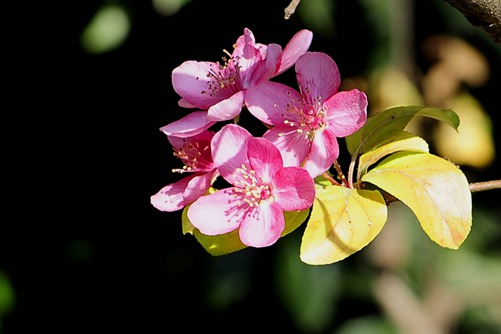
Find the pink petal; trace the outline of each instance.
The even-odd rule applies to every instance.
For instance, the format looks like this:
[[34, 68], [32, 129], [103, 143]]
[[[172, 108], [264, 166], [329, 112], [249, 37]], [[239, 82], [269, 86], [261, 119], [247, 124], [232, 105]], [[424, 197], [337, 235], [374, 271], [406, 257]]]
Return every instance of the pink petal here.
[[191, 60], [184, 62], [172, 71], [172, 84], [174, 89], [182, 98], [179, 104], [182, 106], [192, 106], [201, 109], [207, 109], [222, 99], [220, 97], [212, 97], [208, 89], [208, 83], [210, 79], [206, 76], [213, 68], [217, 74], [218, 68], [218, 64], [211, 62], [200, 62]]
[[328, 170], [330, 167], [338, 157], [339, 153], [339, 148], [336, 137], [332, 131], [331, 132], [328, 128], [321, 131], [316, 131], [312, 144], [311, 149], [306, 161], [303, 166], [309, 173], [312, 178], [314, 178], [319, 175]]
[[344, 137], [350, 135], [355, 132], [363, 126], [367, 119], [367, 104], [368, 106], [367, 96], [362, 92], [355, 89], [352, 90], [339, 92], [325, 102], [324, 105], [328, 108], [327, 119], [329, 123], [328, 127], [338, 137]]
[[313, 103], [315, 98], [320, 97], [324, 100], [327, 99], [338, 91], [341, 81], [339, 71], [336, 64], [332, 58], [325, 53], [317, 52], [307, 52], [297, 60], [295, 69], [298, 83], [305, 98], [308, 103]]
[[232, 208], [231, 204], [234, 199], [232, 192], [232, 188], [227, 188], [207, 196], [203, 196], [190, 205], [187, 212], [187, 216], [192, 225], [199, 229], [202, 234], [209, 235], [218, 235], [230, 232], [238, 228], [240, 224], [241, 216], [236, 215], [232, 215], [230, 211]]
[[213, 170], [213, 171], [194, 177], [187, 185], [186, 189], [184, 193], [184, 201], [187, 205], [193, 202], [205, 194], [210, 187], [212, 183], [214, 177], [218, 170]]
[[170, 135], [167, 137], [169, 142], [170, 142], [173, 147], [174, 148], [178, 150], [182, 148], [186, 143], [187, 141], [196, 142], [197, 142], [199, 146], [203, 149], [204, 146], [210, 145], [211, 140], [214, 135], [214, 131], [206, 130], [198, 134], [188, 137], [170, 136]]
[[248, 161], [247, 152], [247, 140], [252, 136], [246, 129], [235, 124], [227, 124], [220, 129], [214, 136], [211, 145], [213, 160], [216, 165], [221, 176], [226, 179], [229, 183], [233, 184], [239, 180], [239, 177], [235, 171]]
[[295, 34], [286, 46], [282, 54], [280, 67], [276, 73], [277, 76], [282, 73], [294, 65], [300, 56], [307, 52], [311, 44], [313, 36], [313, 34], [310, 30], [303, 29]]
[[174, 136], [182, 138], [191, 137], [201, 133], [211, 127], [215, 122], [207, 120], [207, 112], [203, 111], [196, 111], [187, 115], [176, 121], [170, 123], [159, 129], [164, 133], [169, 136]]
[[273, 202], [271, 203], [264, 201], [248, 215], [245, 217], [240, 225], [239, 235], [241, 240], [245, 245], [253, 247], [266, 247], [275, 243], [279, 238], [285, 227], [285, 221], [282, 208], [277, 203]]
[[247, 88], [253, 79], [255, 70], [260, 67], [263, 59], [266, 55], [266, 45], [255, 43], [255, 39], [253, 33], [247, 28], [244, 29], [244, 34], [238, 38], [235, 48], [231, 55], [234, 59], [238, 58], [239, 59], [238, 63], [240, 76], [244, 88]]
[[287, 167], [280, 170], [275, 176], [273, 183], [273, 195], [284, 211], [304, 210], [312, 205], [316, 193], [313, 179], [305, 169], [297, 167]]
[[182, 209], [186, 205], [184, 201], [184, 192], [190, 180], [197, 176], [197, 174], [192, 174], [174, 183], [172, 183], [164, 187], [156, 194], [151, 196], [150, 201], [152, 205], [156, 208], [161, 211], [173, 212]]
[[[267, 131], [263, 136], [265, 138], [271, 141], [280, 151], [283, 161], [283, 166], [300, 166], [309, 153], [311, 144], [306, 134], [301, 134], [292, 129], [281, 127], [274, 127]], [[284, 134], [287, 130], [290, 134]]]
[[210, 130], [206, 130], [200, 133], [189, 137], [169, 136], [168, 135], [168, 140], [175, 149], [179, 149], [184, 145], [185, 145], [187, 141], [194, 141], [198, 143], [200, 147], [205, 147], [206, 145], [210, 145], [210, 143], [214, 135], [214, 132]]
[[246, 45], [254, 45], [255, 43], [255, 39], [254, 35], [250, 29], [248, 28], [244, 28], [244, 32], [243, 35], [239, 36], [235, 44], [236, 45], [232, 55], [236, 55], [243, 56], [244, 54], [244, 49]]
[[181, 98], [181, 99], [178, 100], [178, 104], [180, 107], [187, 108], [192, 109], [190, 108], [194, 108], [196, 107], [185, 100]]
[[220, 121], [224, 121], [233, 119], [239, 115], [241, 111], [242, 107], [244, 103], [244, 91], [239, 91], [230, 97], [219, 102], [215, 104], [208, 109], [207, 120], [215, 122]]
[[276, 44], [270, 44], [266, 47], [267, 52], [263, 62], [257, 66], [252, 75], [249, 82], [243, 85], [248, 88], [250, 83], [259, 81], [260, 80], [268, 80], [276, 75], [278, 67], [282, 53], [282, 49], [280, 45]]
[[269, 140], [262, 138], [250, 138], [248, 141], [248, 157], [251, 168], [259, 175], [263, 178], [263, 182], [271, 182], [272, 179], [277, 171], [283, 168], [283, 162], [279, 151]]
[[279, 125], [283, 126], [286, 119], [293, 121], [297, 119], [297, 115], [287, 112], [287, 106], [293, 101], [302, 101], [301, 94], [294, 89], [282, 84], [268, 81], [260, 81], [260, 82], [249, 87], [245, 94], [245, 103], [250, 113], [263, 122], [272, 125]]

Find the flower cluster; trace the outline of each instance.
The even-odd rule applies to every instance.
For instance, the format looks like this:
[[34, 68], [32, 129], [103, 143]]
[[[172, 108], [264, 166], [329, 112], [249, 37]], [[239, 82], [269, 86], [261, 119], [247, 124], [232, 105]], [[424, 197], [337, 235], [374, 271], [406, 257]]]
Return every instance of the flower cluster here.
[[[174, 155], [182, 161], [184, 166], [172, 172], [187, 173], [185, 177], [164, 187], [151, 197], [151, 204], [159, 210], [171, 212], [186, 208], [189, 222], [203, 234], [209, 236], [225, 234], [237, 230], [242, 244], [253, 247], [266, 247], [275, 243], [285, 228], [284, 212], [304, 210], [312, 207], [316, 192], [314, 179], [328, 170], [338, 158], [339, 150], [337, 138], [348, 136], [363, 126], [367, 119], [367, 96], [359, 90], [339, 91], [341, 81], [339, 71], [333, 59], [325, 53], [308, 51], [313, 35], [308, 29], [297, 32], [284, 48], [277, 44], [257, 44], [253, 34], [247, 27], [235, 43], [233, 51], [223, 63], [203, 61], [186, 61], [172, 71], [172, 86], [180, 97], [179, 106], [193, 111], [160, 129], [166, 135], [174, 150]], [[255, 128], [252, 132], [240, 124], [240, 113], [245, 110], [263, 124], [263, 132], [257, 136]], [[294, 65], [299, 90], [271, 80]], [[219, 177], [227, 187], [210, 192]]]

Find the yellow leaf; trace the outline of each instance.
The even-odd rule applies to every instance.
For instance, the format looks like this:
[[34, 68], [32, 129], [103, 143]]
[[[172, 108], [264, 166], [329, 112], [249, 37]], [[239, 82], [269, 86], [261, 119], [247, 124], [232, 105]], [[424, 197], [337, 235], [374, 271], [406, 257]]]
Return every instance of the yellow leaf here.
[[362, 177], [362, 181], [372, 183], [395, 197], [404, 203], [414, 212], [424, 231], [434, 242], [443, 247], [457, 249], [467, 237], [471, 228], [472, 218], [472, 210], [471, 195], [468, 182], [465, 176], [458, 167], [446, 160], [431, 154], [426, 153], [398, 152], [388, 157]]
[[402, 130], [401, 132], [395, 133], [393, 141], [378, 147], [360, 156], [358, 167], [358, 175], [357, 179], [360, 179], [361, 175], [364, 175], [370, 166], [389, 154], [399, 151], [406, 151], [429, 152], [427, 142], [422, 138]]
[[353, 189], [337, 186], [332, 186], [318, 189], [317, 194], [307, 226], [303, 235], [300, 251], [300, 258], [304, 263], [316, 265], [330, 264], [341, 260], [363, 248], [378, 235], [387, 220], [387, 207], [381, 194], [377, 191]]

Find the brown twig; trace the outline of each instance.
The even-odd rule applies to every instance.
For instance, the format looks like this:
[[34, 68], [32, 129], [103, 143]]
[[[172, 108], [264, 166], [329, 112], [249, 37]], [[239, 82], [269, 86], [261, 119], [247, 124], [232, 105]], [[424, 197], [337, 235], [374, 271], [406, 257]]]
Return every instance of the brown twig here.
[[501, 180], [493, 180], [489, 181], [485, 181], [481, 182], [470, 183], [470, 191], [473, 192], [485, 191], [488, 190], [501, 189]]
[[285, 11], [285, 18], [286, 20], [290, 18], [294, 13], [296, 9], [299, 4], [300, 0], [292, 0], [289, 5], [285, 8], [284, 13]]

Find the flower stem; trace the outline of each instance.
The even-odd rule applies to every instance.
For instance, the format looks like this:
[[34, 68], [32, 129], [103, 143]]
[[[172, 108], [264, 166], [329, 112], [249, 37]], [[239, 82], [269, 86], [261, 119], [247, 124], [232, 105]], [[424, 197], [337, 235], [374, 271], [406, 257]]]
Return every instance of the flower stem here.
[[337, 161], [338, 160], [334, 161], [334, 167], [336, 170], [338, 175], [338, 179], [342, 182], [343, 185], [347, 187], [352, 188], [352, 184], [346, 178], [343, 172], [342, 171], [341, 167]]
[[324, 177], [328, 180], [334, 185], [340, 185], [340, 183], [335, 180], [330, 173], [326, 172], [325, 172], [321, 175]]

